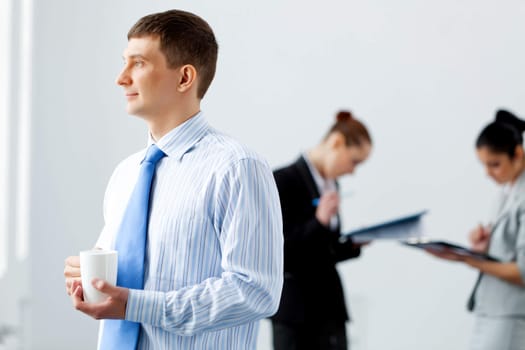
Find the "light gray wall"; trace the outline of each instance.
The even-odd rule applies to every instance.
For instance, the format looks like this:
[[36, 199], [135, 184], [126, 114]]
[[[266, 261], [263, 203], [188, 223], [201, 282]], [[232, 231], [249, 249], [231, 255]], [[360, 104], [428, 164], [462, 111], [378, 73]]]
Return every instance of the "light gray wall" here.
[[[525, 4], [521, 1], [480, 2], [475, 0], [430, 2], [412, 1], [266, 1], [262, 2], [230, 1], [94, 1], [35, 0], [31, 204], [31, 239], [29, 267], [22, 267], [16, 280], [29, 280], [29, 285], [19, 282], [18, 292], [1, 283], [2, 296], [29, 295], [29, 322], [25, 325], [31, 332], [28, 349], [94, 349], [96, 334], [96, 322], [74, 311], [65, 293], [62, 274], [64, 258], [92, 246], [102, 225], [101, 205], [106, 182], [117, 162], [146, 143], [145, 124], [124, 112], [125, 99], [113, 81], [120, 68], [127, 30], [142, 15], [174, 6], [197, 13], [209, 21], [221, 45], [217, 76], [202, 106], [211, 123], [262, 153], [274, 167], [286, 164], [321, 139], [338, 108], [349, 108], [367, 123], [374, 139], [374, 151], [369, 161], [352, 177], [342, 180], [343, 189], [354, 190], [354, 195], [343, 202], [343, 221], [345, 228], [422, 208], [431, 209], [426, 224], [429, 234], [465, 243], [467, 229], [486, 217], [495, 188], [486, 178], [474, 155], [473, 142], [480, 128], [491, 119], [496, 108], [504, 105], [525, 116], [525, 40]], [[420, 252], [392, 243], [376, 242], [367, 247], [361, 259], [343, 263], [340, 267], [355, 323], [350, 327], [355, 349], [442, 349], [457, 350], [466, 348], [472, 320], [463, 307], [476, 274], [462, 266], [437, 261]], [[259, 350], [269, 349], [270, 335], [267, 321], [262, 324]]]

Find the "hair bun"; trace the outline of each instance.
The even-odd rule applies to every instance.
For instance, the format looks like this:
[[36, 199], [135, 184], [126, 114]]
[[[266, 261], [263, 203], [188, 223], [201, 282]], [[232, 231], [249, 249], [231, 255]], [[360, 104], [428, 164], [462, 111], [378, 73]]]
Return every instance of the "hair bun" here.
[[495, 121], [501, 123], [512, 123], [517, 117], [512, 113], [506, 110], [502, 109], [498, 110], [497, 110], [496, 114]]
[[350, 111], [339, 111], [336, 116], [337, 123], [338, 122], [347, 122], [352, 119], [352, 115]]
[[495, 121], [497, 123], [505, 124], [515, 128], [521, 133], [525, 130], [525, 121], [523, 120], [522, 120], [512, 113], [506, 110], [502, 109], [498, 110], [497, 110], [496, 114]]

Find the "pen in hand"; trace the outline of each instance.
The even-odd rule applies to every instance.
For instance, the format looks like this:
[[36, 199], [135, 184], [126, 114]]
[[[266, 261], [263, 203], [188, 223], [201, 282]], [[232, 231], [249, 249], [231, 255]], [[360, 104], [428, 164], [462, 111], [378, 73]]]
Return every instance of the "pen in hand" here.
[[[347, 191], [349, 192], [344, 192], [340, 194], [339, 195], [340, 198], [351, 197], [349, 196], [353, 195], [353, 191]], [[319, 205], [320, 198], [315, 198], [312, 200], [312, 204], [315, 208], [316, 207]]]
[[471, 244], [471, 248], [476, 251], [481, 252], [487, 252], [490, 239], [490, 228], [480, 223], [477, 227], [472, 230], [469, 235], [469, 239]]

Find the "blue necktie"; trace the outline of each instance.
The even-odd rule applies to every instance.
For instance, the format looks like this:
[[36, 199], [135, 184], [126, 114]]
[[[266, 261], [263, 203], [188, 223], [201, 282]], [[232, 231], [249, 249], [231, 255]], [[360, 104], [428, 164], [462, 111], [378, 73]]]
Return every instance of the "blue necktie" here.
[[[142, 162], [139, 176], [123, 217], [119, 231], [116, 237], [115, 248], [118, 252], [118, 263], [117, 286], [133, 289], [143, 289], [145, 249], [149, 214], [149, 203], [151, 186], [157, 163], [166, 155], [153, 143], [148, 149], [145, 157]], [[100, 350], [118, 350], [122, 349], [131, 350], [136, 349], [140, 327], [139, 323], [122, 320], [105, 320]]]

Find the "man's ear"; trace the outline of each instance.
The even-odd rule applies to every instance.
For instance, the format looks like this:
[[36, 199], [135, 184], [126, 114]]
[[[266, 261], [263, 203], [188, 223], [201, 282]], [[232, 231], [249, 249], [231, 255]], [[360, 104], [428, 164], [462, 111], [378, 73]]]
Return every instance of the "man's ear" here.
[[188, 64], [180, 67], [179, 69], [180, 77], [178, 86], [177, 90], [182, 93], [183, 93], [189, 90], [193, 87], [197, 85], [197, 71], [193, 65]]

